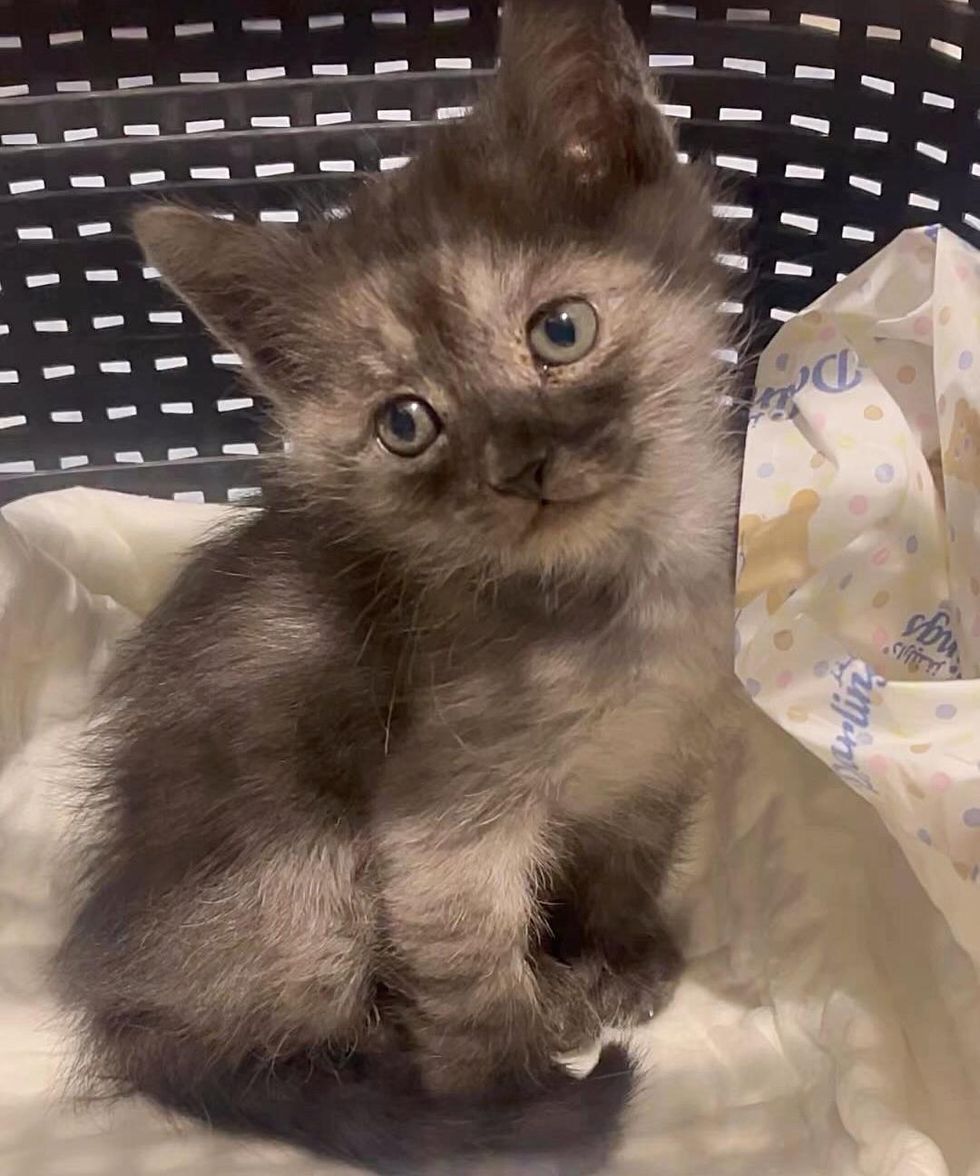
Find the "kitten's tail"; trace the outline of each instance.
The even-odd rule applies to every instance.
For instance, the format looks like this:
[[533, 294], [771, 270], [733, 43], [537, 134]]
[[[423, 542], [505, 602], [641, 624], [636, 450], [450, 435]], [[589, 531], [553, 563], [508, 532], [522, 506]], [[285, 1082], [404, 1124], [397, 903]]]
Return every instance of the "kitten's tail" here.
[[193, 1077], [163, 1067], [141, 1075], [136, 1085], [159, 1104], [228, 1131], [275, 1138], [317, 1154], [391, 1176], [492, 1171], [500, 1176], [586, 1176], [603, 1170], [618, 1139], [622, 1116], [632, 1096], [635, 1066], [622, 1046], [605, 1046], [593, 1071], [580, 1079], [558, 1068], [534, 1087], [503, 1098], [434, 1098], [389, 1061], [352, 1058], [339, 1067], [309, 1054], [288, 1059], [270, 1070], [268, 1063], [196, 1070]]

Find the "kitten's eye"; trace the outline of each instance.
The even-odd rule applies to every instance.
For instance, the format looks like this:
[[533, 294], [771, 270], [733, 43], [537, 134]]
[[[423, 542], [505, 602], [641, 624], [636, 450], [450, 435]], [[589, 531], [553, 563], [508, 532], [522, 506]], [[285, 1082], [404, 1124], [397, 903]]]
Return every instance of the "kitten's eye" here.
[[598, 318], [592, 306], [583, 299], [570, 299], [552, 304], [538, 312], [530, 321], [528, 332], [529, 345], [535, 356], [542, 362], [549, 365], [569, 364], [578, 361], [592, 350], [598, 334]]
[[377, 438], [384, 448], [397, 456], [412, 457], [419, 455], [433, 444], [442, 429], [440, 418], [426, 401], [415, 397], [403, 396], [389, 401], [380, 408], [375, 419], [375, 430]]

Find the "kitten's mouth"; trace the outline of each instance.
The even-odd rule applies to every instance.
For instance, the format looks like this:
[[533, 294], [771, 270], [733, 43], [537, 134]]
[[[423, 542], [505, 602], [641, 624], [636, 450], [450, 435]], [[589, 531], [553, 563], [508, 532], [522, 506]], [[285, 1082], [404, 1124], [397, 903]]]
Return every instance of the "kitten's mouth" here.
[[556, 542], [561, 545], [601, 542], [604, 533], [619, 531], [630, 477], [609, 473], [604, 478], [592, 477], [590, 485], [581, 487], [578, 493], [573, 486], [562, 486], [557, 494], [540, 493], [549, 487], [538, 487], [539, 493], [502, 493], [499, 487], [493, 486], [506, 527], [511, 533], [510, 542], [519, 547], [527, 547], [535, 552], [542, 542], [549, 548]]
[[592, 510], [600, 501], [608, 496], [607, 490], [598, 490], [586, 495], [563, 498], [543, 498], [530, 505], [532, 512], [523, 533], [523, 537], [529, 537], [538, 532], [560, 526], [564, 527], [579, 520]]
[[543, 516], [555, 517], [559, 514], [587, 506], [606, 495], [608, 488], [600, 488], [585, 494], [553, 497], [526, 493], [517, 494], [495, 485], [490, 487], [504, 500], [514, 504], [513, 509], [520, 510], [522, 514], [530, 514], [531, 523]]
[[593, 503], [604, 495], [605, 491], [599, 490], [586, 495], [564, 498], [541, 498], [537, 504], [540, 509], [560, 510], [564, 508], [575, 508]]

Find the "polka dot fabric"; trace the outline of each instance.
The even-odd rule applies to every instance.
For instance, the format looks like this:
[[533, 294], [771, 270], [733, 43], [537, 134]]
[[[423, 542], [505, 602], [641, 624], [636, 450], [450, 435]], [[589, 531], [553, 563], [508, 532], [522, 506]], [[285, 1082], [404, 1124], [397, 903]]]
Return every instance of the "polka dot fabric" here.
[[980, 253], [943, 228], [909, 230], [784, 326], [761, 358], [748, 430], [739, 527], [736, 669], [754, 701], [876, 807], [960, 941], [980, 964], [980, 523], [980, 388], [974, 367], [980, 344]]

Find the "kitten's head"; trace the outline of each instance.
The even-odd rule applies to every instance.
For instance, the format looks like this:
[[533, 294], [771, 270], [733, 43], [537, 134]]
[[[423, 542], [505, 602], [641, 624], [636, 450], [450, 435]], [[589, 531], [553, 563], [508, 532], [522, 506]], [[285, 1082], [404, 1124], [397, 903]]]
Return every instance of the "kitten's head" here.
[[284, 474], [312, 511], [340, 515], [367, 542], [437, 576], [458, 570], [493, 576], [510, 571], [608, 576], [639, 555], [669, 571], [696, 577], [717, 568], [729, 549], [735, 474], [720, 401], [725, 379], [713, 351], [723, 343], [716, 308], [720, 296], [709, 197], [694, 168], [678, 165], [673, 138], [655, 107], [645, 64], [613, 0], [513, 0], [506, 8], [499, 78], [469, 120], [440, 130], [412, 165], [358, 189], [348, 216], [301, 229], [231, 223], [175, 207], [152, 207], [137, 215], [136, 232], [152, 263], [222, 339], [239, 351], [293, 444]]

